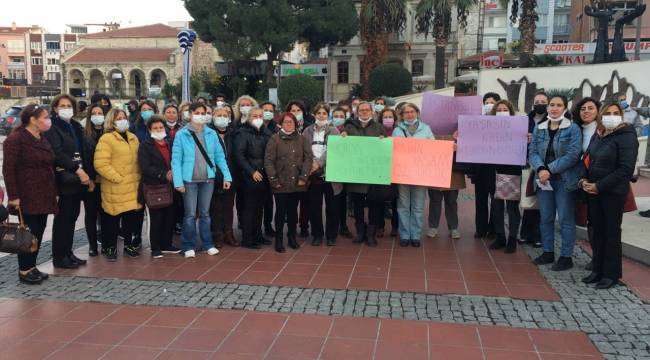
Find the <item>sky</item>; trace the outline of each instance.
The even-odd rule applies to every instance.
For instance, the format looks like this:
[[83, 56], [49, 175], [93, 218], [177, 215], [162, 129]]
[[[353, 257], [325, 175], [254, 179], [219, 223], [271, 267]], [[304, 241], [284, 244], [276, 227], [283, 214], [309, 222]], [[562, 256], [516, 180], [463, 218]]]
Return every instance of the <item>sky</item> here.
[[32, 25], [39, 25], [44, 28], [50, 33], [65, 33], [66, 24], [76, 24], [118, 22], [122, 28], [158, 23], [166, 23], [170, 21], [187, 21], [192, 19], [185, 9], [182, 0], [32, 0], [2, 0], [4, 11], [0, 11], [0, 26], [10, 26], [13, 21], [17, 26], [28, 27]]

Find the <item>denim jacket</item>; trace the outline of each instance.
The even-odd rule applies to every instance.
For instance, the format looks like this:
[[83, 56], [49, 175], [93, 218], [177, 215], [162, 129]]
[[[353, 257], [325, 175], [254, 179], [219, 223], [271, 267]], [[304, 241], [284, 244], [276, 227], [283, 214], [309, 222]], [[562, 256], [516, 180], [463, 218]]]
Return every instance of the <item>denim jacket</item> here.
[[581, 130], [578, 125], [565, 118], [561, 122], [558, 131], [554, 137], [553, 148], [557, 159], [546, 165], [546, 155], [550, 140], [548, 128], [550, 120], [545, 121], [537, 125], [533, 133], [533, 138], [529, 148], [529, 162], [532, 168], [535, 172], [535, 178], [537, 179], [537, 173], [541, 167], [546, 166], [551, 173], [560, 175], [567, 191], [573, 191], [577, 189], [577, 184], [583, 174], [583, 167], [580, 161], [580, 157], [582, 149], [582, 137]]

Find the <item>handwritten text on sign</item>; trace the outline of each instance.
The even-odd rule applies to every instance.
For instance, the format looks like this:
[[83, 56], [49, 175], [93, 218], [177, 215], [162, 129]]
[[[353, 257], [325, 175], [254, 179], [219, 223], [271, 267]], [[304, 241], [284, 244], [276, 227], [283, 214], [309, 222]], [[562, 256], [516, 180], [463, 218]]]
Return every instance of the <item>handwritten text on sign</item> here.
[[406, 138], [393, 138], [393, 153], [392, 182], [398, 184], [404, 184], [426, 186], [444, 188], [449, 188], [451, 184], [451, 179], [453, 159], [454, 145], [453, 141], [434, 140]]
[[326, 166], [326, 180], [330, 182], [355, 183], [368, 184], [381, 184], [386, 185], [391, 183], [391, 174], [393, 143], [393, 138], [388, 138], [380, 139], [376, 137], [368, 137], [348, 136], [344, 138], [340, 136], [329, 136], [328, 140]]
[[527, 116], [478, 116], [460, 115], [458, 126], [458, 143], [457, 162], [492, 164], [515, 165], [525, 165], [526, 161], [527, 147], [528, 120]]
[[422, 121], [429, 125], [435, 135], [451, 135], [457, 128], [459, 115], [480, 115], [482, 107], [482, 97], [478, 96], [473, 96], [455, 97], [438, 95], [428, 92], [423, 95], [422, 104], [421, 117]]

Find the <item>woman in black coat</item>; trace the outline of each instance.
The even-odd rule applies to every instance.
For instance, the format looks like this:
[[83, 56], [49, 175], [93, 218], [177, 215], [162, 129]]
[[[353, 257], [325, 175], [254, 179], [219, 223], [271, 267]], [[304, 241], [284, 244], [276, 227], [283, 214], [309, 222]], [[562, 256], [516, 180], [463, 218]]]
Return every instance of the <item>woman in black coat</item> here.
[[[98, 237], [97, 220], [102, 211], [101, 204], [101, 194], [99, 178], [94, 168], [94, 156], [85, 156], [83, 166], [90, 178], [90, 182], [94, 183], [93, 190], [89, 187], [88, 191], [84, 192], [82, 200], [84, 205], [84, 219], [85, 229], [89, 245], [89, 255], [93, 257], [98, 255]], [[85, 154], [94, 154], [97, 142], [104, 132], [105, 111], [101, 104], [96, 103], [89, 106], [87, 110], [87, 114], [86, 125], [83, 131], [83, 145], [85, 150]]]
[[58, 205], [59, 210], [54, 219], [53, 225], [52, 244], [53, 266], [59, 268], [66, 268], [73, 269], [86, 264], [86, 260], [79, 259], [72, 251], [75, 224], [80, 212], [81, 202], [85, 192], [94, 190], [94, 185], [84, 168], [85, 159], [93, 154], [87, 154], [83, 145], [83, 129], [79, 123], [71, 120], [76, 111], [76, 100], [69, 95], [63, 94], [54, 98], [51, 104], [52, 114], [51, 112], [52, 128], [44, 134], [54, 151], [55, 155], [55, 169], [59, 194]]
[[[147, 124], [148, 132], [149, 136], [140, 145], [138, 151], [138, 160], [142, 173], [140, 193], [142, 193], [144, 185], [155, 185], [168, 184], [170, 191], [172, 186], [171, 157], [171, 143], [168, 139], [163, 118], [158, 115], [153, 115], [149, 120]], [[158, 209], [149, 209], [150, 223], [150, 231], [149, 236], [151, 248], [151, 254], [153, 258], [163, 258], [163, 252], [172, 253], [180, 253], [180, 249], [176, 248], [172, 245], [172, 241], [174, 233], [175, 219], [175, 208], [173, 204], [168, 205], [170, 206]]]
[[586, 177], [580, 180], [578, 185], [588, 194], [589, 222], [594, 226], [593, 237], [593, 269], [590, 275], [581, 280], [585, 283], [596, 283], [596, 289], [605, 289], [613, 287], [622, 276], [622, 259], [621, 226], [625, 203], [630, 189], [630, 181], [634, 173], [638, 150], [638, 141], [635, 129], [623, 120], [623, 110], [616, 102], [604, 105], [598, 117], [598, 129], [589, 146], [584, 158], [586, 170]]

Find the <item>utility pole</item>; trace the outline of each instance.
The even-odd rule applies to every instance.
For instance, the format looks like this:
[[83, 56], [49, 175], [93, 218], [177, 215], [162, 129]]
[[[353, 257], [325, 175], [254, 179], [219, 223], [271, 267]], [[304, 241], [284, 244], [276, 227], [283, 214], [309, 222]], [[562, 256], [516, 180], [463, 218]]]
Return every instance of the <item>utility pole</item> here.
[[[636, 24], [636, 32], [635, 47], [634, 60], [640, 60], [640, 39], [641, 33], [642, 21], [643, 13], [641, 16], [637, 17]], [[643, 4], [643, 0], [637, 0], [638, 5], [642, 5]]]

